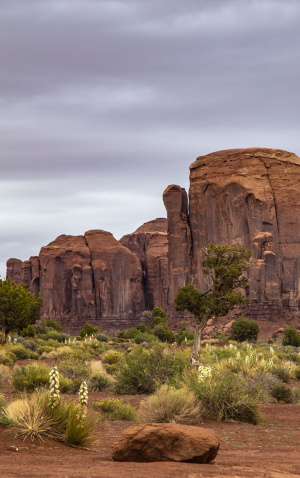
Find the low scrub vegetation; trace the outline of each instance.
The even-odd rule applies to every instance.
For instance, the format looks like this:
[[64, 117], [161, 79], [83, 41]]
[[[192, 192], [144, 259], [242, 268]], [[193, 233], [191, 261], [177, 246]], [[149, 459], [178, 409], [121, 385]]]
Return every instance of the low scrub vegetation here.
[[144, 422], [163, 423], [170, 423], [172, 422], [184, 424], [190, 424], [199, 422], [201, 415], [201, 403], [197, 398], [193, 391], [189, 390], [185, 387], [178, 389], [164, 383], [153, 395], [141, 402], [138, 414], [140, 420]]

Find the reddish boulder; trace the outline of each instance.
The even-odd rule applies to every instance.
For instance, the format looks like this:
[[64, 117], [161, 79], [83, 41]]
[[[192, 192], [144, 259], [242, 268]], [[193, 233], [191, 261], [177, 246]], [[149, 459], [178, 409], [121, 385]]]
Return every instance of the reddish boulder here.
[[217, 435], [211, 430], [194, 426], [190, 426], [167, 423], [162, 424], [152, 423], [147, 423], [130, 427], [124, 430], [113, 446], [112, 457], [113, 461], [136, 462], [170, 461], [198, 463], [209, 463], [214, 460], [217, 455], [220, 445], [220, 441]]

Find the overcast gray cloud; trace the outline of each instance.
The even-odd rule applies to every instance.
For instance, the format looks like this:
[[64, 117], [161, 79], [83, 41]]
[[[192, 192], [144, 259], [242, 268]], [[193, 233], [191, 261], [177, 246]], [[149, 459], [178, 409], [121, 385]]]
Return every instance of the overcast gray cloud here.
[[188, 188], [188, 166], [197, 156], [221, 149], [258, 146], [276, 147], [300, 154], [299, 121], [300, 102], [299, 93], [300, 1], [294, 0], [130, 0], [0, 0], [0, 184], [2, 196], [0, 243], [0, 275], [5, 275], [5, 261], [10, 257], [26, 259], [60, 234], [83, 234], [87, 229], [98, 228], [109, 230], [118, 238], [133, 231], [144, 222], [165, 215], [161, 195], [167, 184], [176, 183]]

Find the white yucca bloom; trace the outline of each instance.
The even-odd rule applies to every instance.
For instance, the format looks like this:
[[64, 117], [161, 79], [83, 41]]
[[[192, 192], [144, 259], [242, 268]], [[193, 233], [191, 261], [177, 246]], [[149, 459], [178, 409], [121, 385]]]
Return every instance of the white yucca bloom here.
[[240, 359], [240, 354], [241, 356], [240, 351], [237, 351], [236, 355], [236, 359]]
[[57, 405], [59, 398], [59, 373], [56, 366], [51, 369], [51, 370], [49, 374], [50, 392], [50, 399], [51, 407], [53, 408]]
[[10, 343], [11, 341], [11, 337], [9, 334], [7, 337], [8, 342]]
[[206, 368], [204, 365], [200, 364], [198, 368], [198, 378], [199, 382], [202, 382], [208, 378], [211, 378], [212, 374], [212, 370], [210, 366], [206, 366]]
[[246, 355], [244, 359], [244, 361], [246, 365], [249, 364], [250, 360], [250, 359], [249, 355]]
[[275, 352], [275, 351], [273, 347], [270, 347], [270, 351], [273, 356]]
[[78, 419], [84, 418], [86, 416], [85, 413], [87, 405], [88, 399], [88, 389], [86, 381], [82, 382], [78, 393], [79, 397], [80, 407], [80, 411], [78, 415], [77, 416]]

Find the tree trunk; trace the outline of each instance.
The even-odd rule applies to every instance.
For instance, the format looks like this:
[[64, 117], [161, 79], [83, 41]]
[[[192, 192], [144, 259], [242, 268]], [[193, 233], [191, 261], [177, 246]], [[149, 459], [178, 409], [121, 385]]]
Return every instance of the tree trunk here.
[[193, 366], [198, 367], [200, 364], [200, 354], [201, 340], [202, 330], [203, 330], [205, 326], [207, 321], [206, 319], [202, 319], [201, 321], [196, 323], [196, 326], [194, 336], [194, 342], [191, 357], [190, 356], [191, 360]]
[[6, 332], [5, 325], [2, 325], [1, 332], [2, 330], [2, 345], [4, 345], [6, 341]]

